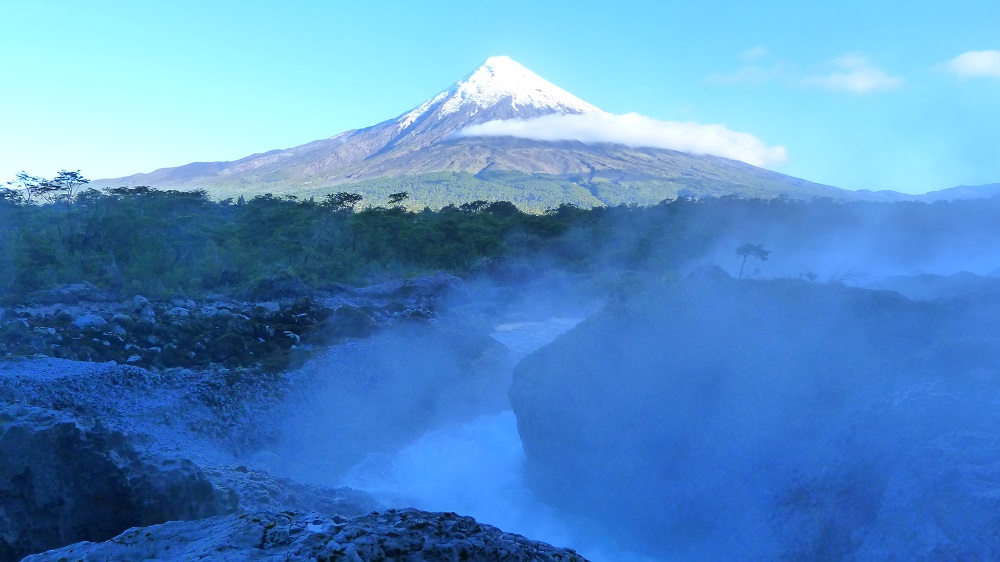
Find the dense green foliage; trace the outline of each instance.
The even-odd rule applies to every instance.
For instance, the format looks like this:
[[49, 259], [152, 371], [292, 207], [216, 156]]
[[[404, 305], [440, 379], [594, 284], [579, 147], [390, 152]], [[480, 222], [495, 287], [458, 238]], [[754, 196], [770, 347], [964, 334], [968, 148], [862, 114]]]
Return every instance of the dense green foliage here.
[[440, 270], [461, 274], [517, 262], [558, 267], [575, 272], [617, 275], [642, 269], [668, 273], [694, 261], [719, 265], [736, 276], [740, 263], [733, 250], [745, 243], [764, 244], [773, 252], [767, 274], [802, 275], [819, 267], [808, 259], [835, 250], [862, 266], [869, 262], [912, 268], [939, 258], [990, 254], [984, 247], [1000, 237], [1000, 199], [935, 203], [861, 203], [723, 198], [698, 200], [680, 199], [648, 207], [597, 207], [588, 210], [565, 204], [538, 215], [523, 213], [511, 203], [479, 201], [439, 209], [407, 210], [410, 195], [405, 189], [391, 194], [396, 205], [369, 207], [354, 193], [331, 194], [317, 201], [265, 195], [248, 200], [212, 201], [205, 192], [160, 191], [141, 187], [83, 191], [42, 204], [30, 203], [8, 190], [0, 198], [0, 293], [20, 293], [83, 281], [124, 294], [171, 295], [239, 292], [274, 274], [292, 274], [314, 287], [341, 282], [360, 284], [393, 275], [414, 275]]
[[320, 202], [261, 196], [248, 200], [213, 202], [205, 192], [159, 191], [143, 187], [83, 191], [73, 199], [37, 206], [11, 196], [0, 202], [0, 292], [23, 292], [83, 281], [126, 293], [163, 294], [237, 291], [267, 276], [290, 273], [314, 285], [337, 282], [363, 282], [387, 273], [408, 275], [437, 270], [466, 271], [489, 258], [527, 252], [565, 229], [559, 218], [524, 214], [508, 203], [476, 203], [434, 211], [409, 212], [400, 205], [351, 211], [356, 198], [332, 196]]

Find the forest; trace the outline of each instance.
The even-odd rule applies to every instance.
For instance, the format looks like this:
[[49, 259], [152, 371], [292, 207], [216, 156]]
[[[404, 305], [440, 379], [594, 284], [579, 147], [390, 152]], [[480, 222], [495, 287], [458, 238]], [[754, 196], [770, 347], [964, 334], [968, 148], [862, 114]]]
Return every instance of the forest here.
[[[1000, 239], [1000, 225], [993, 220], [1000, 210], [1000, 199], [926, 203], [881, 203], [816, 200], [716, 198], [666, 200], [657, 205], [579, 208], [567, 203], [540, 213], [526, 213], [506, 201], [477, 201], [433, 209], [411, 210], [406, 192], [391, 194], [388, 205], [368, 205], [361, 194], [340, 192], [318, 199], [268, 195], [215, 201], [204, 191], [162, 191], [147, 187], [84, 189], [69, 172], [52, 190], [19, 191], [4, 189], [0, 195], [0, 294], [12, 296], [83, 281], [124, 296], [138, 294], [161, 298], [173, 295], [235, 294], [273, 275], [295, 276], [314, 289], [338, 283], [361, 285], [393, 277], [408, 277], [440, 271], [460, 275], [509, 271], [516, 264], [521, 272], [553, 267], [576, 274], [618, 278], [640, 270], [670, 277], [698, 265], [717, 265], [733, 276], [793, 277], [824, 281], [840, 281], [898, 273], [931, 272], [946, 259], [973, 263], [976, 256], [990, 255], [990, 240]], [[741, 259], [738, 249], [749, 244], [764, 249], [772, 258], [767, 262]], [[998, 264], [983, 264], [977, 274], [990, 273]]]

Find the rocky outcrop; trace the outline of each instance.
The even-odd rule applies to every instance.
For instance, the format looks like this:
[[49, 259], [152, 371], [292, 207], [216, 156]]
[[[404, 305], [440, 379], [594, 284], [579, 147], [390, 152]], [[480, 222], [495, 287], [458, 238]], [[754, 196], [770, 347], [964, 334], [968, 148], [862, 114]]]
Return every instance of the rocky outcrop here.
[[772, 524], [787, 559], [870, 561], [893, 560], [938, 561], [995, 560], [1000, 554], [1000, 449], [994, 432], [1000, 417], [994, 405], [998, 397], [993, 374], [983, 379], [982, 372], [952, 380], [914, 386], [871, 403], [830, 428], [831, 437], [818, 443], [809, 457], [810, 463], [783, 475], [785, 485], [775, 493]]
[[279, 477], [262, 470], [250, 468], [244, 465], [225, 465], [221, 466], [208, 466], [203, 469], [209, 480], [215, 485], [236, 495], [240, 512], [264, 511], [277, 512], [292, 510], [307, 512], [315, 512], [350, 517], [362, 515], [370, 512], [382, 506], [367, 493], [347, 487], [332, 488], [301, 483], [288, 478]]
[[293, 276], [280, 276], [260, 281], [259, 285], [241, 296], [248, 300], [209, 298], [198, 301], [180, 297], [159, 301], [136, 296], [122, 301], [89, 285], [73, 285], [26, 295], [25, 302], [0, 310], [0, 355], [31, 356], [39, 353], [51, 357], [87, 361], [109, 361], [159, 369], [178, 367], [194, 368], [218, 365], [230, 368], [256, 366], [272, 373], [302, 365], [312, 348], [356, 337], [365, 337], [399, 320], [429, 320], [437, 317], [436, 309], [446, 293], [462, 285], [460, 278], [438, 273], [430, 276], [390, 281], [359, 289], [343, 286], [315, 292]]
[[894, 552], [898, 559], [991, 559], [1000, 551], [992, 500], [1000, 490], [990, 474], [1000, 460], [992, 441], [1000, 416], [993, 405], [1000, 399], [1000, 305], [993, 299], [914, 302], [897, 294], [794, 281], [742, 281], [704, 278], [678, 283], [603, 310], [518, 364], [510, 394], [534, 487], [543, 497], [632, 539], [657, 557], [684, 559], [882, 559], [876, 553]]
[[[23, 306], [0, 310], [0, 326], [12, 327], [28, 339], [2, 338], [1, 343], [45, 352], [85, 340], [81, 334], [128, 340], [136, 334], [177, 339], [197, 357], [208, 353], [208, 367], [172, 367], [144, 359], [125, 364], [40, 357], [9, 357], [0, 362], [0, 562], [82, 540], [96, 542], [64, 548], [54, 559], [124, 560], [208, 558], [215, 559], [287, 559], [325, 557], [352, 559], [583, 560], [578, 555], [497, 530], [451, 513], [389, 512], [348, 520], [384, 507], [363, 491], [323, 486], [333, 480], [331, 466], [349, 466], [372, 451], [400, 446], [433, 425], [502, 408], [513, 362], [508, 350], [487, 335], [485, 326], [446, 316], [442, 321], [432, 307], [457, 280], [439, 275], [422, 282], [387, 283], [367, 291], [342, 290], [338, 299], [289, 297], [298, 287], [280, 280], [262, 287], [258, 296], [275, 296], [249, 304], [223, 300], [155, 302], [144, 298]], [[302, 369], [278, 373], [211, 359], [216, 344], [241, 349], [255, 332], [239, 331], [247, 322], [267, 325], [294, 350], [316, 345], [315, 334], [349, 339], [319, 354]], [[308, 454], [278, 446], [289, 432], [300, 438]], [[279, 334], [279, 320], [312, 328]], [[296, 480], [298, 465], [323, 477]], [[139, 530], [96, 545], [132, 526]], [[307, 428], [295, 423], [315, 416], [321, 418]], [[97, 342], [94, 347], [116, 350], [118, 345]], [[257, 515], [211, 517], [225, 512]], [[169, 344], [154, 352], [162, 360]], [[322, 439], [340, 447], [321, 448]], [[315, 311], [333, 311], [324, 319]], [[58, 329], [46, 325], [59, 318]]]
[[122, 434], [108, 430], [88, 420], [75, 418], [65, 413], [22, 405], [9, 405], [0, 408], [0, 530], [0, 560], [16, 560], [25, 555], [82, 540], [105, 540], [132, 526], [148, 525], [173, 520], [196, 519], [230, 512], [235, 506], [235, 498], [215, 488], [191, 461], [157, 458], [139, 454]]
[[572, 550], [562, 549], [478, 523], [474, 519], [450, 513], [431, 513], [408, 509], [374, 513], [353, 519], [290, 512], [246, 514], [212, 518], [195, 522], [174, 522], [146, 528], [132, 529], [105, 543], [83, 543], [25, 558], [29, 562], [95, 561], [115, 560], [121, 562], [170, 559], [181, 560], [206, 559], [222, 561], [277, 561], [300, 560], [397, 561], [542, 562], [585, 562], [584, 558]]

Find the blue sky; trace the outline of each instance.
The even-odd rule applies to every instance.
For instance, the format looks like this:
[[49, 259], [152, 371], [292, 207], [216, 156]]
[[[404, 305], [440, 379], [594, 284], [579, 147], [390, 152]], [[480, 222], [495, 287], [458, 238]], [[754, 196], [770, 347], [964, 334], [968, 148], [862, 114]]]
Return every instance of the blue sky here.
[[920, 192], [959, 185], [1000, 182], [1000, 59], [1000, 2], [975, 0], [920, 4], [872, 0], [817, 3], [782, 1], [741, 2], [511, 1], [501, 3], [372, 1], [188, 2], [0, 0], [0, 182], [22, 170], [48, 177], [63, 169], [79, 169], [92, 178], [121, 176], [196, 161], [231, 160], [257, 152], [296, 145], [397, 116], [463, 77], [491, 55], [508, 55], [555, 84], [612, 113], [634, 112], [660, 120], [721, 124], [787, 150], [788, 162], [770, 167], [784, 173], [842, 187]]

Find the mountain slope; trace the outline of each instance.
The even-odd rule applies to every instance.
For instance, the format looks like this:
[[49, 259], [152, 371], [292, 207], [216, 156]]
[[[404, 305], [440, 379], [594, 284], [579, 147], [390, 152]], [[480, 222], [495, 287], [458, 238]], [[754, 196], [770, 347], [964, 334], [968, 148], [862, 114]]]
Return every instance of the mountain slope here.
[[[446, 173], [474, 175], [502, 171], [527, 176], [542, 174], [558, 182], [571, 182], [592, 195], [570, 202], [582, 205], [655, 202], [681, 194], [695, 196], [729, 194], [763, 197], [814, 197], [855, 198], [852, 192], [808, 182], [724, 158], [694, 155], [670, 150], [572, 142], [546, 142], [506, 137], [462, 137], [457, 134], [469, 126], [491, 121], [530, 118], [553, 114], [584, 114], [604, 112], [556, 86], [507, 57], [492, 57], [467, 77], [412, 110], [387, 121], [295, 147], [257, 154], [232, 162], [195, 163], [122, 178], [93, 182], [97, 186], [142, 185], [174, 189], [206, 189], [216, 197], [250, 196], [263, 193], [321, 196], [334, 191], [358, 191], [358, 181], [395, 179], [412, 185], [424, 176]], [[455, 203], [491, 198], [467, 181], [467, 192], [452, 193]], [[518, 200], [537, 199], [534, 194], [526, 193]], [[640, 183], [643, 197], [632, 197]], [[410, 189], [414, 202], [421, 203], [414, 195], [421, 189]]]

